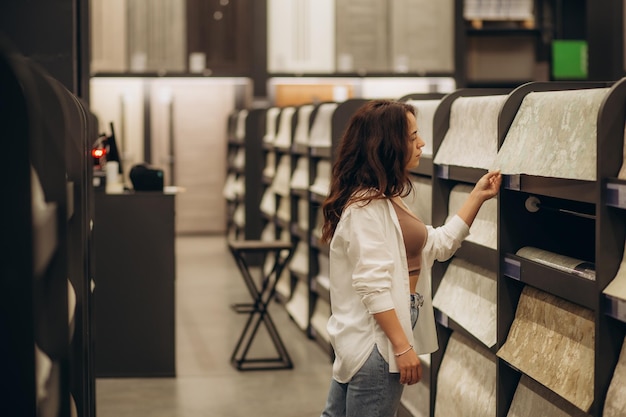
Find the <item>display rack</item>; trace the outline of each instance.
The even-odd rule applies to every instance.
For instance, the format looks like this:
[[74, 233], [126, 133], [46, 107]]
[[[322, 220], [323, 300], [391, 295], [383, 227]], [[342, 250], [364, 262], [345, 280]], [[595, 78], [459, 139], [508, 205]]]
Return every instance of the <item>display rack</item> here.
[[224, 189], [227, 208], [227, 234], [236, 239], [259, 239], [263, 228], [263, 218], [260, 211], [260, 205], [262, 196], [264, 159], [263, 154], [263, 130], [265, 125], [266, 109], [261, 108], [253, 109], [239, 109], [234, 111], [229, 118], [228, 129], [227, 182]]
[[[575, 405], [571, 399], [560, 398], [565, 407], [574, 415], [582, 412], [594, 416], [600, 416], [610, 376], [617, 360], [620, 348], [613, 339], [618, 331], [610, 326], [599, 312], [599, 298], [602, 288], [609, 282], [596, 271], [595, 280], [582, 277], [574, 271], [564, 271], [515, 254], [521, 248], [529, 246], [589, 262], [600, 268], [600, 258], [611, 264], [600, 242], [613, 241], [612, 233], [617, 229], [623, 235], [623, 224], [618, 228], [616, 222], [610, 226], [601, 221], [598, 212], [602, 210], [599, 193], [604, 161], [609, 155], [599, 150], [597, 156], [598, 177], [596, 181], [528, 175], [505, 175], [499, 201], [499, 226], [498, 335], [498, 348], [500, 352], [512, 327], [524, 287], [535, 289], [569, 306], [579, 306], [592, 314], [595, 330], [594, 358], [591, 365], [593, 372], [593, 402], [588, 409], [581, 409], [582, 399]], [[501, 113], [499, 121], [503, 134], [509, 130], [524, 98], [533, 92], [553, 92], [557, 91], [608, 88], [610, 83], [538, 83], [525, 84], [512, 92]], [[506, 416], [513, 399], [520, 378], [524, 373], [498, 355], [498, 368], [497, 417]], [[601, 142], [602, 114], [601, 109], [597, 129], [597, 144]], [[500, 148], [507, 136], [500, 136]], [[610, 255], [617, 259], [614, 246]], [[623, 112], [621, 118], [623, 136]], [[531, 202], [539, 202], [535, 207]]]
[[92, 218], [91, 160], [88, 150], [97, 137], [97, 121], [86, 105], [38, 66], [4, 43], [0, 47], [0, 81], [5, 105], [0, 113], [5, 134], [6, 163], [0, 169], [7, 180], [7, 193], [11, 198], [2, 221], [2, 272], [0, 276], [0, 332], [3, 340], [0, 379], [3, 394], [0, 409], [2, 415], [31, 415], [88, 416], [95, 415], [95, 389], [92, 359], [92, 260], [90, 223]]

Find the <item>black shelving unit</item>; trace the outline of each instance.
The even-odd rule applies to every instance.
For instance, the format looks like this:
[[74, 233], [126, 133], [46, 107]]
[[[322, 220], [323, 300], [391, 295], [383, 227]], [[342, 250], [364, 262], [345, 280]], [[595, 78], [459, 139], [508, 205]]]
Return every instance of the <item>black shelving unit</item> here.
[[[227, 231], [237, 239], [245, 239], [252, 240], [259, 239], [263, 228], [265, 221], [259, 209], [264, 186], [263, 171], [264, 166], [263, 135], [266, 112], [266, 108], [255, 108], [251, 109], [239, 109], [233, 112], [228, 121], [228, 157], [227, 175], [234, 175], [237, 180], [244, 182], [244, 193], [231, 199], [226, 198], [227, 212]], [[234, 217], [236, 210], [241, 210], [243, 205], [244, 219], [243, 224], [236, 224]], [[244, 156], [243, 166], [239, 167], [233, 165], [235, 158], [242, 151]], [[237, 123], [243, 123], [243, 133], [240, 128], [237, 136]], [[246, 120], [242, 122], [242, 118]]]
[[90, 222], [92, 218], [92, 162], [88, 151], [97, 137], [97, 121], [86, 105], [44, 70], [5, 43], [0, 46], [0, 85], [3, 92], [3, 104], [0, 116], [5, 133], [4, 141], [7, 158], [0, 171], [7, 179], [7, 201], [1, 227], [0, 320], [1, 347], [0, 372], [1, 401], [0, 415], [30, 415], [95, 416], [95, 391], [92, 351], [93, 345], [91, 299], [92, 259]]
[[[616, 174], [622, 156], [624, 113], [624, 83], [618, 83], [609, 91], [599, 113], [597, 131], [597, 181], [590, 181], [533, 176], [529, 175], [505, 177], [499, 203], [499, 254], [500, 260], [498, 290], [498, 346], [503, 347], [515, 315], [519, 297], [524, 287], [529, 286], [591, 311], [595, 320], [594, 397], [590, 410], [582, 410], [562, 398], [564, 404], [574, 413], [601, 417], [604, 400], [619, 353], [624, 334], [624, 326], [603, 314], [601, 306], [602, 291], [614, 276], [621, 259], [625, 235], [624, 220], [606, 202], [606, 178]], [[582, 278], [571, 272], [565, 272], [516, 255], [515, 252], [525, 246], [533, 246], [552, 252], [593, 263], [596, 270], [595, 280]], [[513, 90], [502, 111], [499, 119], [502, 130], [507, 131], [524, 97], [531, 92], [610, 87], [611, 83], [530, 83]], [[497, 417], [506, 416], [519, 379], [524, 374], [499, 357], [497, 363], [498, 379], [500, 388], [497, 393]], [[541, 208], [535, 212], [528, 211], [527, 200], [537, 196], [541, 199]], [[615, 126], [620, 123], [622, 129], [615, 131]]]

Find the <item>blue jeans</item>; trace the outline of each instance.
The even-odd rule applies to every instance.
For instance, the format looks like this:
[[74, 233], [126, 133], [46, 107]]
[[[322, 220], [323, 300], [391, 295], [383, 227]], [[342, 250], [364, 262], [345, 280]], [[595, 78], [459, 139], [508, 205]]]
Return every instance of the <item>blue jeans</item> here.
[[[321, 417], [394, 417], [398, 409], [404, 387], [400, 382], [400, 373], [390, 373], [388, 364], [379, 352], [375, 345], [371, 354], [362, 367], [348, 383], [340, 383], [332, 379], [326, 405]], [[423, 300], [419, 294], [411, 294], [411, 319], [413, 328], [417, 321]]]
[[396, 414], [404, 387], [400, 382], [400, 373], [389, 373], [389, 366], [375, 346], [371, 354], [363, 366], [348, 383], [342, 383], [332, 380], [325, 409], [322, 413], [321, 417], [392, 417]]

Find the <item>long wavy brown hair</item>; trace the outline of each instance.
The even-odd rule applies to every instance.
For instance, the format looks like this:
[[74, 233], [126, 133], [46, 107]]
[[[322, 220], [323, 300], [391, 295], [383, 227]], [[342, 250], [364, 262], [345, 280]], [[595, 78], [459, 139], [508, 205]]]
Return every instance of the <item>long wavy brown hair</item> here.
[[372, 199], [384, 199], [398, 196], [403, 197], [408, 195], [412, 188], [407, 166], [411, 153], [409, 146], [409, 138], [407, 113], [416, 114], [413, 106], [400, 102], [388, 100], [371, 100], [359, 108], [351, 118], [339, 144], [336, 160], [333, 165], [330, 191], [321, 208], [324, 216], [321, 241], [330, 242], [343, 212], [347, 205], [359, 202], [369, 203]]

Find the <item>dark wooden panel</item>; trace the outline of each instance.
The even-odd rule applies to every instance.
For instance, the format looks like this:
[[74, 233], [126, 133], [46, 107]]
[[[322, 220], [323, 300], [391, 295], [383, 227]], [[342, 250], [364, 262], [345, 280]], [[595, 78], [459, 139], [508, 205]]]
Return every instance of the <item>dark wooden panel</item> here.
[[247, 75], [250, 71], [252, 36], [252, 0], [187, 0], [187, 50], [188, 55], [195, 52], [204, 53], [206, 57], [206, 68], [210, 70], [213, 75]]

